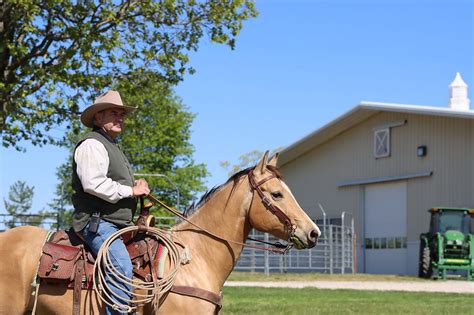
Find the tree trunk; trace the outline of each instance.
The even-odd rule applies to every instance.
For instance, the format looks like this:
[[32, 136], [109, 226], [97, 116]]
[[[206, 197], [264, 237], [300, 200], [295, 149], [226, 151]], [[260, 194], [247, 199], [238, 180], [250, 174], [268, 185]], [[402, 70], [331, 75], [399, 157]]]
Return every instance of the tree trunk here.
[[7, 15], [7, 11], [6, 4], [4, 0], [0, 0], [0, 78], [1, 76], [0, 83], [0, 133], [3, 129], [7, 114], [7, 67], [9, 58], [8, 55], [8, 49], [7, 45], [8, 41], [6, 28], [8, 28]]

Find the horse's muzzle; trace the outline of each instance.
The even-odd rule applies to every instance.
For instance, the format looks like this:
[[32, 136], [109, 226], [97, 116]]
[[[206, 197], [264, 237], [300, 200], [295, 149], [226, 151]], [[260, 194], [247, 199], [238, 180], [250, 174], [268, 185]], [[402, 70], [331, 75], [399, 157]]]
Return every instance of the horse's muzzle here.
[[317, 229], [312, 229], [311, 231], [306, 234], [301, 233], [298, 233], [298, 231], [293, 235], [290, 238], [291, 244], [292, 242], [296, 249], [306, 249], [313, 248], [317, 243], [318, 238], [319, 238], [321, 233], [317, 227], [315, 228]]
[[311, 231], [310, 231], [307, 238], [307, 248], [312, 248], [317, 244], [318, 238], [319, 238], [321, 233], [319, 230], [315, 229]]

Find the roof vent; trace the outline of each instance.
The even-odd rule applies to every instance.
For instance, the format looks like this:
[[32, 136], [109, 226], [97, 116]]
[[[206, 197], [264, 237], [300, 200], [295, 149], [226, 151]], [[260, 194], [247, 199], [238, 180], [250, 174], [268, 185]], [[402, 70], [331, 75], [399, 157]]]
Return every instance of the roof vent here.
[[450, 108], [456, 110], [469, 110], [470, 101], [468, 98], [468, 86], [463, 80], [459, 72], [457, 72], [454, 81], [449, 85], [450, 90], [450, 94], [449, 105]]

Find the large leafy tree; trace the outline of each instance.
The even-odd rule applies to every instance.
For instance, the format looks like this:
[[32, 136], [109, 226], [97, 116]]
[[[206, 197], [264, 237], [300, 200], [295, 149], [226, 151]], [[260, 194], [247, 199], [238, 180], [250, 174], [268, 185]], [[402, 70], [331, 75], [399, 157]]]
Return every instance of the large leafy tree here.
[[[203, 179], [208, 174], [204, 164], [196, 164], [192, 158], [194, 149], [190, 142], [191, 126], [194, 116], [175, 94], [169, 84], [160, 82], [160, 76], [152, 72], [140, 72], [124, 77], [113, 85], [119, 91], [125, 104], [139, 107], [134, 113], [127, 117], [125, 130], [120, 136], [119, 142], [130, 161], [135, 172], [141, 174], [153, 174], [153, 176], [138, 176], [146, 179], [149, 183], [153, 194], [170, 205], [177, 206], [179, 200], [180, 210], [184, 210], [192, 201], [196, 192], [205, 190]], [[70, 182], [72, 168], [71, 159], [57, 169], [57, 175], [60, 181], [57, 187], [57, 197], [50, 205], [57, 211], [65, 212], [65, 221], [70, 220], [71, 203], [70, 199], [72, 192]], [[73, 151], [77, 137], [71, 133], [69, 139], [70, 146]]]
[[83, 0], [2, 0], [0, 4], [0, 131], [3, 146], [20, 148], [19, 140], [27, 140], [36, 145], [60, 142], [51, 135], [50, 129], [77, 117], [78, 104], [90, 101], [91, 95], [111, 85], [117, 78], [140, 69], [152, 71], [170, 83], [178, 82], [186, 71], [194, 71], [188, 65], [188, 52], [198, 50], [199, 39], [205, 36], [218, 43], [226, 44], [234, 48], [235, 38], [241, 29], [243, 21], [257, 15], [252, 0]]

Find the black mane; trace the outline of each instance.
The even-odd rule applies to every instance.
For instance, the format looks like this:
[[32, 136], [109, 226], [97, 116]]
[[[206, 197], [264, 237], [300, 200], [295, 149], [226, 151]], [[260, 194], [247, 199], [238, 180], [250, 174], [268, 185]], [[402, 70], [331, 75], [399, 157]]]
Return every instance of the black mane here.
[[[227, 184], [233, 180], [234, 184], [243, 176], [247, 175], [251, 170], [255, 168], [255, 166], [252, 166], [241, 170], [232, 175], [226, 182], [220, 185], [214, 187], [206, 192], [200, 199], [196, 204], [193, 203], [186, 212], [192, 213], [201, 207], [208, 201], [222, 188]], [[282, 176], [280, 172], [277, 167], [271, 165], [267, 165], [267, 169], [273, 173], [278, 179], [282, 179]]]
[[194, 209], [198, 209], [205, 203], [213, 197], [216, 192], [217, 192], [228, 183], [232, 181], [234, 182], [234, 184], [243, 176], [249, 173], [251, 169], [252, 169], [256, 166], [253, 166], [239, 171], [234, 174], [224, 183], [218, 186], [216, 186], [206, 192], [197, 203], [194, 207]]

